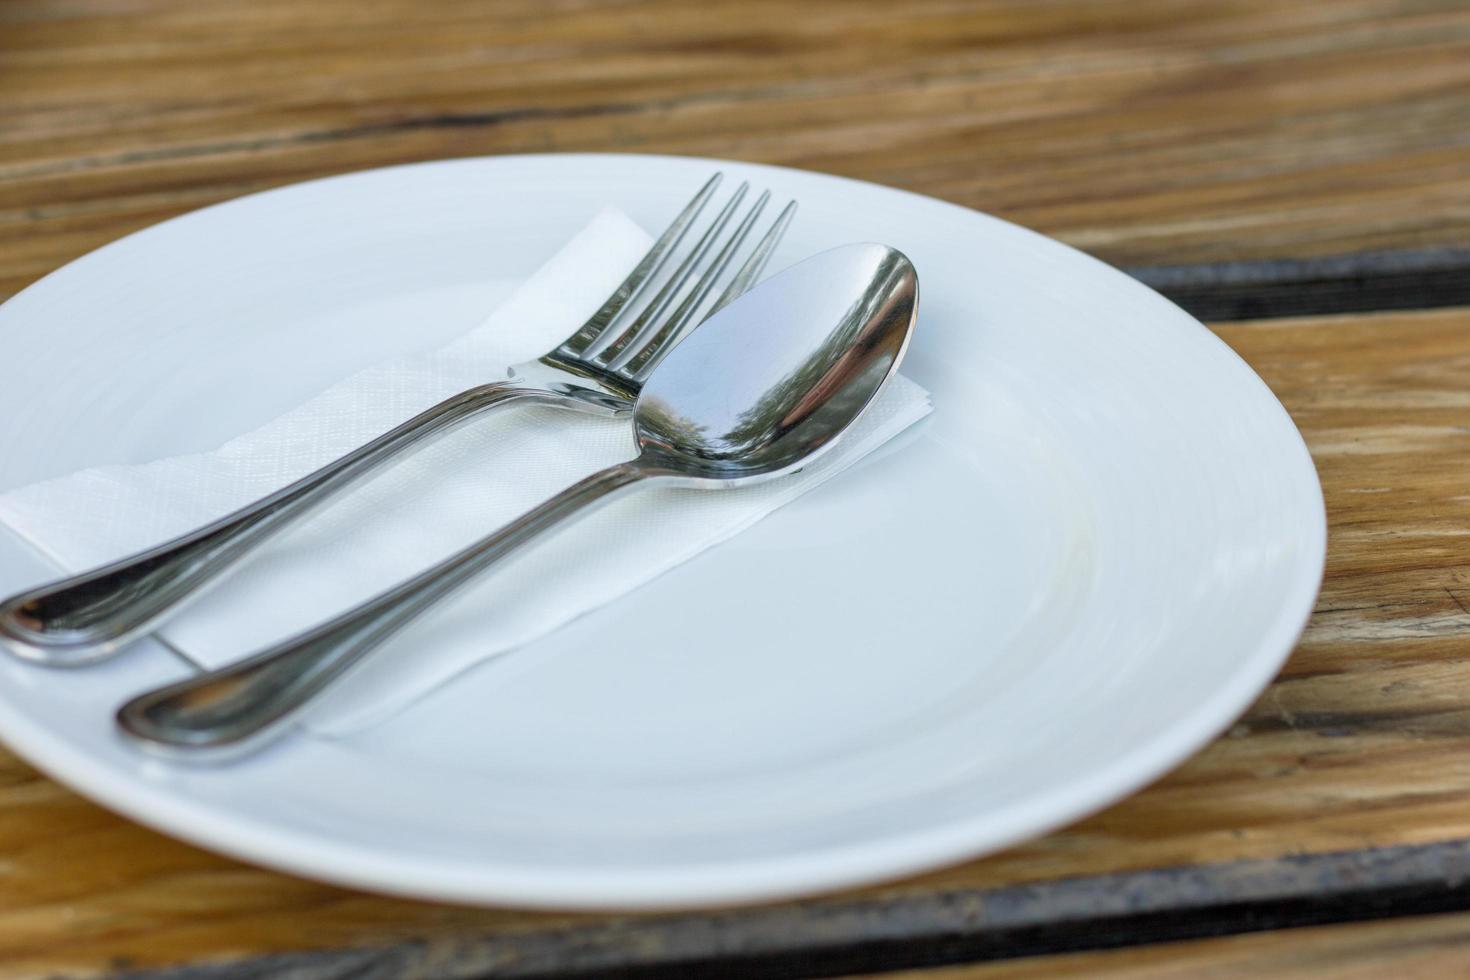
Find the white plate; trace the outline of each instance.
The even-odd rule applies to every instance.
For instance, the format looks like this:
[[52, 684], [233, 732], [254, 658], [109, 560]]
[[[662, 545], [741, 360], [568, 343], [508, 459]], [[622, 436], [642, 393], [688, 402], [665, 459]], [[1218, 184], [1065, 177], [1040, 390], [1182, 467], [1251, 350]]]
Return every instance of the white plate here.
[[[551, 907], [668, 906], [764, 899], [874, 881], [974, 856], [1064, 824], [1136, 790], [1203, 745], [1251, 701], [1286, 657], [1312, 606], [1324, 563], [1325, 513], [1313, 466], [1292, 422], [1262, 382], [1199, 322], [1121, 273], [1053, 241], [978, 213], [908, 193], [816, 174], [707, 160], [636, 156], [568, 155], [460, 160], [358, 173], [255, 195], [169, 221], [79, 259], [0, 307], [0, 489], [90, 466], [206, 449], [283, 411], [367, 362], [440, 343], [477, 321], [494, 275], [525, 275], [607, 202], [656, 229], [715, 166], [800, 200], [801, 210], [775, 266], [849, 240], [882, 240], [909, 254], [921, 276], [925, 303], [904, 372], [932, 391], [936, 413], [885, 452], [646, 588], [501, 661], [482, 666], [385, 725], [339, 742], [301, 738], [221, 771], [180, 768], [139, 756], [113, 734], [110, 713], [124, 696], [183, 672], [181, 662], [150, 642], [100, 667], [56, 672], [0, 657], [0, 737], [42, 769], [107, 806], [173, 835], [262, 864], [334, 882], [424, 898]], [[20, 589], [52, 574], [15, 541], [0, 535], [0, 593]]]

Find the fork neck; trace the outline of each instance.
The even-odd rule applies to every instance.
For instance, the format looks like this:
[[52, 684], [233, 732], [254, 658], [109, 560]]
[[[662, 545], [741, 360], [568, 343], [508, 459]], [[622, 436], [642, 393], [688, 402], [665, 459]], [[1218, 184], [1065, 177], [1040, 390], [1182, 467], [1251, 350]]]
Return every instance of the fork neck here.
[[[584, 407], [618, 416], [628, 415], [641, 390], [641, 384], [596, 365], [568, 355], [560, 349], [547, 354], [538, 359], [517, 366], [513, 383], [532, 385], [577, 401]], [[587, 385], [577, 384], [574, 379], [584, 379]]]

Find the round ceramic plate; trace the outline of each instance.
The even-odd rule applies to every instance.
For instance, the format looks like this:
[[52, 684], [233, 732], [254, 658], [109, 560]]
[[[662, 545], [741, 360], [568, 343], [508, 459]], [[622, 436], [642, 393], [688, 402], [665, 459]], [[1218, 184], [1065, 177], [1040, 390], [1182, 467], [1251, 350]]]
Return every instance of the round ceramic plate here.
[[[519, 652], [474, 669], [387, 722], [342, 740], [297, 736], [256, 757], [219, 769], [185, 768], [141, 756], [113, 733], [112, 711], [125, 696], [186, 670], [152, 640], [101, 666], [59, 672], [0, 657], [0, 738], [45, 771], [109, 807], [170, 834], [258, 863], [338, 883], [424, 898], [548, 907], [653, 907], [767, 899], [890, 878], [979, 855], [1072, 821], [1139, 788], [1185, 758], [1232, 721], [1278, 670], [1310, 612], [1323, 568], [1325, 536], [1321, 491], [1299, 433], [1265, 385], [1200, 323], [1130, 278], [1061, 244], [979, 213], [908, 193], [812, 173], [734, 163], [647, 156], [561, 155], [472, 159], [393, 168], [305, 183], [208, 208], [123, 239], [58, 271], [1, 306], [0, 490], [101, 463], [136, 462], [208, 448], [269, 419], [368, 363], [444, 342], [480, 318], [466, 302], [488, 275], [525, 276], [607, 203], [656, 230], [715, 167], [800, 201], [801, 210], [772, 268], [842, 242], [883, 241], [909, 254], [921, 275], [925, 303], [903, 372], [932, 392], [935, 413], [882, 452], [668, 575]], [[0, 592], [9, 593], [54, 575], [19, 543], [0, 533]]]

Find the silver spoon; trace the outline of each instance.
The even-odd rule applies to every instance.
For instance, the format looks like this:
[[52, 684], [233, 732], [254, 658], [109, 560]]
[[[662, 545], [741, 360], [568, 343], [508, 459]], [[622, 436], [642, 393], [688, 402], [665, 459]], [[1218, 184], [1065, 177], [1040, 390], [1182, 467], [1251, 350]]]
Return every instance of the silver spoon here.
[[845, 246], [819, 254], [764, 282], [714, 316], [670, 353], [645, 384], [632, 413], [638, 456], [589, 476], [471, 546], [349, 612], [238, 663], [140, 695], [118, 710], [120, 728], [147, 746], [194, 760], [239, 755], [284, 732], [297, 712], [322, 689], [401, 628], [509, 554], [561, 522], [644, 482], [712, 489], [734, 488], [792, 473], [829, 449], [893, 376], [905, 350], [917, 312], [917, 277], [907, 257], [889, 247], [868, 244]]

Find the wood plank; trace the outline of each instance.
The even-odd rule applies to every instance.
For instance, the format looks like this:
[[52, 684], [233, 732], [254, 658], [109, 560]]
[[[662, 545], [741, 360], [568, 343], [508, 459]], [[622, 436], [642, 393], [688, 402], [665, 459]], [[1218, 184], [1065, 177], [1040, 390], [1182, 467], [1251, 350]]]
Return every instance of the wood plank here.
[[[1327, 577], [1313, 620], [1281, 676], [1230, 732], [1180, 769], [1134, 797], [1059, 833], [986, 859], [904, 882], [800, 904], [693, 919], [548, 915], [451, 907], [370, 897], [240, 866], [119, 820], [37, 775], [11, 756], [0, 762], [0, 976], [99, 971], [123, 964], [142, 967], [331, 948], [358, 949], [364, 957], [487, 957], [513, 951], [576, 950], [593, 930], [626, 965], [689, 955], [661, 940], [681, 921], [738, 964], [761, 933], [807, 943], [838, 964], [844, 949], [888, 930], [971, 930], [966, 942], [984, 941], [987, 921], [977, 913], [1008, 887], [1032, 888], [1104, 875], [1141, 874], [1234, 861], [1292, 862], [1305, 855], [1422, 845], [1451, 848], [1427, 853], [1386, 851], [1357, 880], [1374, 885], [1373, 867], [1397, 869], [1383, 887], [1410, 887], [1400, 860], [1423, 861], [1422, 880], [1444, 892], [1451, 857], [1470, 847], [1470, 519], [1470, 435], [1464, 379], [1470, 369], [1470, 308], [1424, 312], [1271, 320], [1216, 328], [1276, 390], [1304, 433], [1322, 476], [1331, 526]], [[1236, 899], [1231, 872], [1208, 898], [1223, 908]]]
[[537, 0], [424, 4], [401, 0], [256, 0], [250, 3], [186, 0], [10, 0], [0, 7], [0, 297], [110, 239], [182, 211], [280, 183], [373, 166], [444, 157], [532, 151], [629, 150], [722, 156], [820, 169], [926, 192], [1017, 220], [1124, 265], [1224, 262], [1463, 245], [1470, 236], [1470, 8], [1458, 0], [1204, 3], [847, 0], [795, 5], [773, 0], [542, 3]]
[[1457, 909], [1470, 905], [1470, 842], [1085, 877], [989, 889], [849, 898], [723, 915], [696, 914], [576, 925], [554, 930], [466, 934], [438, 941], [289, 953], [134, 974], [135, 980], [224, 980], [284, 975], [303, 980], [354, 975], [456, 978], [494, 977], [521, 980], [610, 975], [647, 980], [691, 976], [720, 980], [832, 976], [852, 970], [873, 971], [925, 964], [1020, 959], [1072, 949], [1088, 950], [1339, 921]]
[[1253, 934], [1108, 952], [1041, 957], [1008, 962], [930, 970], [881, 974], [883, 980], [1100, 980], [1257, 980], [1263, 976], [1278, 980], [1383, 980], [1438, 980], [1470, 974], [1470, 912], [1360, 924], [1315, 927], [1263, 934]]

